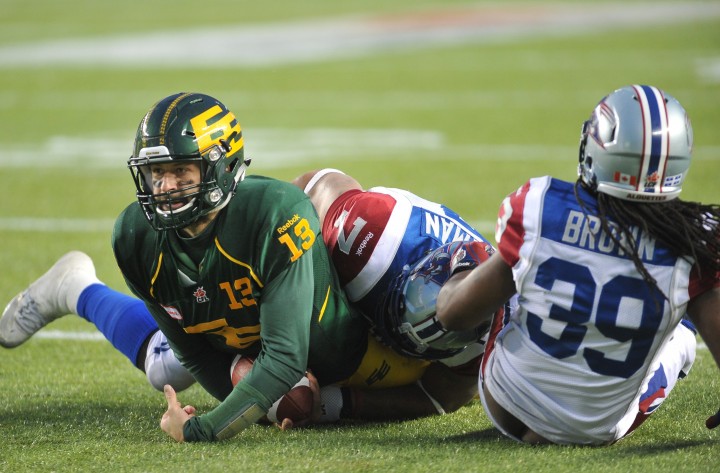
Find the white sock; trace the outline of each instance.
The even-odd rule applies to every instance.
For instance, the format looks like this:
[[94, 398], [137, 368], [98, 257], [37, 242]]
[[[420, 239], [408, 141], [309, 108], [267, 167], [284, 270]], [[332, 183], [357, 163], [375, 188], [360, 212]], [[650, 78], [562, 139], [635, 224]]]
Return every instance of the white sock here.
[[81, 271], [71, 271], [64, 277], [59, 290], [61, 302], [64, 299], [69, 313], [77, 314], [77, 306], [81, 293], [89, 286], [93, 284], [105, 284], [96, 277], [95, 272]]

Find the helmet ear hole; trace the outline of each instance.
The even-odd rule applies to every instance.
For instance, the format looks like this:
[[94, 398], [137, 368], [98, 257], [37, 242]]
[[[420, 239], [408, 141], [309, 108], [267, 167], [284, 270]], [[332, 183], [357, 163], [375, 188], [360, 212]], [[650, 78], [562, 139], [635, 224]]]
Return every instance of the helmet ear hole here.
[[237, 158], [235, 158], [227, 165], [226, 170], [227, 173], [233, 173], [239, 161]]

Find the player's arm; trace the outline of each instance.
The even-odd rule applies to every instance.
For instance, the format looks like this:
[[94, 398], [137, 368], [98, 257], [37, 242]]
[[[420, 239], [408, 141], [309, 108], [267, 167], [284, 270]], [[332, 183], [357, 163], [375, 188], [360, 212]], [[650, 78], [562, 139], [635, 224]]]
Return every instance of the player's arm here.
[[[284, 235], [292, 235], [294, 246], [289, 245], [287, 239], [270, 232], [271, 237], [265, 242], [266, 268], [262, 276], [269, 281], [263, 289], [260, 317], [262, 349], [258, 355], [249, 374], [240, 381], [219, 406], [204, 415], [189, 418], [183, 427], [184, 441], [211, 441], [229, 438], [265, 416], [271, 405], [294, 386], [305, 374], [309, 346], [310, 328], [315, 290], [312, 250], [313, 244], [323, 244], [314, 237], [319, 231], [319, 222], [308, 200], [303, 200], [302, 204], [290, 211], [289, 215], [299, 215], [298, 224], [303, 231], [294, 231], [292, 225]], [[222, 379], [230, 384], [230, 376], [226, 364]], [[272, 230], [279, 227], [273, 222]]]
[[338, 197], [349, 190], [362, 190], [362, 187], [358, 181], [338, 170], [327, 168], [326, 169], [311, 171], [303, 174], [292, 181], [293, 184], [303, 190], [311, 200], [319, 216], [320, 223], [324, 221], [327, 212], [329, 208]]
[[688, 305], [688, 314], [711, 353], [717, 364], [720, 368], [720, 287], [716, 287], [707, 291], [690, 301]]
[[254, 361], [252, 370], [237, 385], [248, 384], [262, 392], [270, 405], [291, 389], [305, 374], [308, 361], [310, 327], [313, 308], [314, 282], [311, 250], [293, 263], [264, 289], [260, 316], [261, 328], [262, 350]]
[[514, 294], [516, 290], [511, 267], [503, 259], [500, 252], [496, 252], [483, 264], [478, 266], [472, 270], [458, 273], [451, 277], [443, 286], [438, 295], [436, 306], [438, 320], [448, 330], [468, 330], [491, 320], [495, 312]]
[[443, 286], [438, 295], [436, 306], [438, 320], [448, 330], [466, 330], [474, 328], [483, 323], [491, 321], [494, 314], [516, 291], [512, 270], [518, 259], [518, 246], [523, 239], [524, 231], [522, 214], [526, 197], [530, 186], [528, 182], [506, 198], [500, 207], [496, 231], [497, 251], [484, 263], [471, 270], [458, 273], [451, 277]]
[[[720, 367], [720, 287], [714, 287], [691, 300], [688, 306], [687, 311], [688, 315], [692, 321], [712, 355], [718, 367]], [[720, 424], [720, 410], [714, 417], [709, 418], [706, 424], [710, 429]]]

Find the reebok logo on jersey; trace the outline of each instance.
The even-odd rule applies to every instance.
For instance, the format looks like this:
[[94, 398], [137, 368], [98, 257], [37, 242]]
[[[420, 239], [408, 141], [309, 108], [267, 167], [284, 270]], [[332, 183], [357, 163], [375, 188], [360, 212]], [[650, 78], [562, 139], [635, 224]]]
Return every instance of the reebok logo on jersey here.
[[370, 240], [375, 236], [372, 232], [368, 232], [368, 233], [363, 240], [359, 246], [355, 253], [357, 256], [361, 256], [369, 241]]
[[300, 220], [299, 214], [295, 214], [292, 218], [288, 220], [285, 224], [280, 227], [279, 226], [276, 230], [278, 234], [282, 234], [287, 231], [290, 227]]

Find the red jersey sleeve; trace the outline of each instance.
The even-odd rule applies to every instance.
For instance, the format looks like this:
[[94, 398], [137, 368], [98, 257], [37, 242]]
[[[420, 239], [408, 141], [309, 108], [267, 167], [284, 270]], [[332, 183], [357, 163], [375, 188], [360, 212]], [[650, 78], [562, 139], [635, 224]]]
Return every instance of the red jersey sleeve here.
[[507, 264], [512, 267], [519, 261], [519, 251], [524, 239], [523, 213], [525, 208], [525, 202], [530, 186], [530, 181], [528, 181], [516, 191], [507, 196], [503, 201], [499, 210], [495, 236], [498, 247], [502, 257]]

